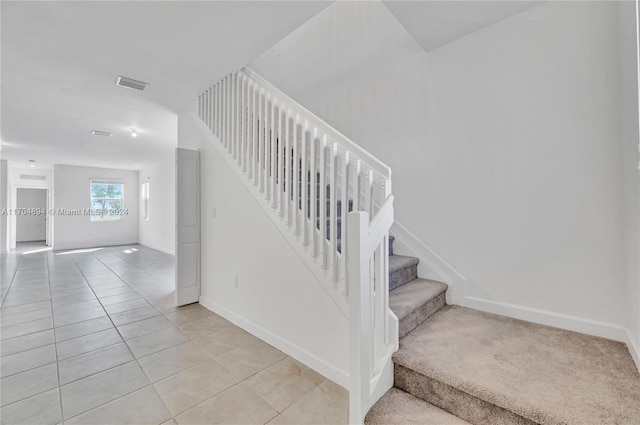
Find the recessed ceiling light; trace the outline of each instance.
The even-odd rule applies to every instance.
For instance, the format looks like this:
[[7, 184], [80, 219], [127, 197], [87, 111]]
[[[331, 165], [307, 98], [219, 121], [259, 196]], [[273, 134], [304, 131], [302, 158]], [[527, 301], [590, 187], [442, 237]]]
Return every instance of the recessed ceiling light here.
[[131, 129], [131, 136], [135, 138], [135, 136], [136, 138], [138, 134], [136, 130], [135, 129]]
[[95, 135], [100, 136], [110, 137], [113, 136], [113, 133], [103, 131], [93, 130], [92, 129], [91, 134]]
[[116, 80], [116, 85], [142, 91], [149, 85], [148, 83], [122, 76], [118, 76]]

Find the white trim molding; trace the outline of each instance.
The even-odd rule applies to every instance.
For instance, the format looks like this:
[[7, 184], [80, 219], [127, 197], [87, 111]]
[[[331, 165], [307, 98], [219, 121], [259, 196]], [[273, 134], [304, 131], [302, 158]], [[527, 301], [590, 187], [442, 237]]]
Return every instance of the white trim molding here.
[[303, 363], [307, 366], [331, 380], [344, 388], [348, 388], [349, 377], [347, 372], [339, 369], [290, 341], [280, 336], [275, 334], [259, 325], [244, 318], [234, 313], [223, 306], [201, 295], [200, 300], [200, 304], [211, 311], [219, 315], [290, 356]]
[[464, 305], [464, 300], [466, 296], [466, 290], [467, 280], [465, 276], [440, 256], [430, 247], [399, 223], [396, 220], [391, 227], [390, 232], [395, 238], [394, 243], [394, 253], [409, 255], [419, 258], [418, 271], [418, 275], [423, 278], [441, 281], [449, 285], [447, 293], [447, 302], [451, 304]]
[[399, 223], [395, 221], [391, 228], [391, 233], [395, 236], [394, 247], [394, 252], [417, 257], [420, 261], [418, 265], [418, 275], [423, 278], [438, 280], [448, 284], [447, 303], [471, 308], [486, 312], [510, 317], [531, 322], [601, 337], [626, 343], [640, 370], [640, 347], [626, 327], [620, 325], [592, 320], [586, 318], [574, 316], [481, 298], [467, 295], [467, 287], [472, 282], [439, 255], [430, 247]]
[[87, 249], [109, 247], [121, 246], [130, 245], [137, 245], [140, 243], [136, 240], [127, 241], [109, 242], [102, 243], [93, 241], [91, 242], [75, 244], [55, 244], [51, 247], [53, 251], [69, 250], [80, 249]]
[[640, 342], [634, 338], [633, 334], [627, 329], [626, 340], [626, 344], [638, 370], [640, 373]]
[[175, 250], [165, 248], [155, 244], [144, 242], [138, 242], [138, 244], [147, 247], [167, 254], [174, 255], [175, 255]]
[[484, 299], [476, 297], [465, 297], [463, 306], [495, 314], [511, 317], [517, 319], [567, 330], [600, 337], [622, 342], [627, 342], [627, 329], [623, 326], [615, 324], [592, 320], [585, 318], [574, 316], [507, 303]]

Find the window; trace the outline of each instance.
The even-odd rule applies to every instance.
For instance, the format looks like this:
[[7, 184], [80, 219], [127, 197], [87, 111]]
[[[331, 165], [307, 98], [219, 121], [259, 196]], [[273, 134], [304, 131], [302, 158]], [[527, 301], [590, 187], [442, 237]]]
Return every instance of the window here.
[[143, 183], [142, 182], [141, 193], [143, 212], [143, 216], [144, 220], [149, 220], [149, 210], [148, 206], [150, 195], [150, 183], [151, 182], [147, 181]]
[[91, 199], [91, 208], [90, 213], [91, 221], [105, 221], [120, 220], [125, 214], [123, 207], [123, 184], [111, 181], [100, 181], [92, 180], [90, 193]]

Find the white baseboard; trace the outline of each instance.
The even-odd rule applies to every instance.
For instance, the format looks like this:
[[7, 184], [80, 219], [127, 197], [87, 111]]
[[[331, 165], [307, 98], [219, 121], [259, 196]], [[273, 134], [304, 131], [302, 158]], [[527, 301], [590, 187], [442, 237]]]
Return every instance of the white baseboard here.
[[394, 253], [414, 256], [420, 260], [418, 266], [418, 276], [422, 278], [441, 281], [448, 284], [449, 288], [446, 295], [448, 304], [461, 304], [466, 294], [466, 286], [467, 280], [464, 275], [457, 270], [445, 260], [441, 257], [431, 248], [398, 222], [394, 222], [391, 228], [390, 233], [395, 237], [394, 246]]
[[291, 342], [252, 322], [247, 320], [224, 307], [216, 303], [211, 300], [201, 296], [200, 299], [200, 304], [257, 337], [261, 339], [331, 380], [344, 388], [348, 388], [348, 373], [337, 368]]
[[146, 247], [162, 252], [168, 254], [176, 256], [175, 255], [175, 250], [165, 248], [161, 246], [155, 244], [143, 242], [144, 241], [140, 241], [139, 244]]
[[396, 221], [390, 231], [395, 237], [394, 252], [414, 256], [420, 260], [418, 267], [418, 275], [423, 278], [439, 280], [448, 284], [447, 303], [464, 306], [486, 312], [510, 317], [531, 322], [569, 330], [628, 343], [631, 352], [637, 364], [639, 355], [638, 343], [630, 342], [627, 329], [622, 326], [559, 313], [531, 308], [524, 306], [484, 299], [467, 295], [467, 287], [470, 283], [467, 278], [441, 257], [430, 247]]
[[84, 249], [88, 249], [106, 247], [120, 246], [129, 245], [137, 245], [139, 241], [135, 240], [128, 241], [108, 242], [102, 243], [94, 241], [77, 243], [65, 244], [54, 243], [52, 250], [56, 251], [65, 250]]
[[627, 329], [622, 326], [559, 313], [489, 300], [475, 297], [465, 297], [464, 302], [460, 305], [486, 312], [510, 317], [526, 321], [559, 328], [627, 343]]
[[629, 350], [637, 368], [640, 373], [640, 342], [634, 338], [630, 331], [627, 330], [627, 338], [626, 342]]

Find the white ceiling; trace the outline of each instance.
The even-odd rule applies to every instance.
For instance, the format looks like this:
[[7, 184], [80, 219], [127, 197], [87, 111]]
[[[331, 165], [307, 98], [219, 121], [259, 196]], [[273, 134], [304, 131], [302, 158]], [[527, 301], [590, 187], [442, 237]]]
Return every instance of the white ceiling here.
[[[22, 161], [33, 159], [40, 163], [72, 164], [129, 169], [138, 169], [162, 155], [170, 155], [177, 142], [177, 114], [197, 98], [198, 94], [227, 73], [240, 68], [327, 6], [330, 2], [299, 1], [295, 2], [181, 2], [49, 2], [1, 1], [1, 40], [2, 64], [1, 155], [3, 159]], [[151, 83], [143, 93], [114, 85], [117, 74]], [[92, 136], [89, 131], [96, 129], [114, 133], [113, 137]], [[130, 137], [130, 128], [138, 129], [138, 138]]]
[[383, 0], [383, 2], [399, 21], [419, 44], [428, 51], [471, 33], [542, 3], [542, 1], [509, 0], [495, 1], [484, 1], [480, 0], [466, 1], [417, 1], [395, 0]]
[[[171, 155], [177, 141], [177, 115], [203, 91], [226, 74], [247, 64], [332, 2], [298, 1], [49, 1], [42, 2], [0, 1], [1, 19], [1, 158], [18, 161], [33, 159], [42, 164], [69, 164], [130, 169], [138, 169], [162, 156]], [[385, 1], [386, 6], [427, 51], [540, 3], [533, 1]], [[143, 93], [120, 87], [114, 84], [117, 74], [151, 83]], [[91, 129], [115, 133], [111, 138], [90, 135]], [[139, 137], [130, 137], [131, 128], [138, 129]]]

